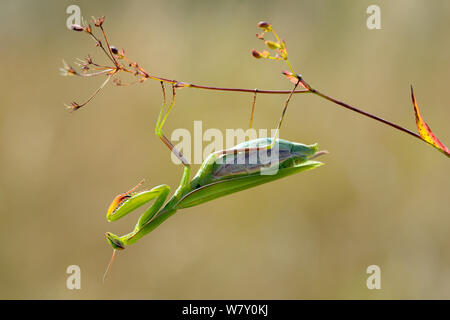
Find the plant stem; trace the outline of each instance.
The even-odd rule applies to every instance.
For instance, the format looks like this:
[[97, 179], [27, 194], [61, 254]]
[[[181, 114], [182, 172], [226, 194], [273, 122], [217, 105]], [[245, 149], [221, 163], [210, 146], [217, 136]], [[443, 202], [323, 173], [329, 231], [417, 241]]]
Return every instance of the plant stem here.
[[169, 83], [177, 85], [177, 84], [182, 85], [186, 87], [193, 88], [218, 91], [239, 92], [255, 93], [255, 90], [259, 93], [264, 94], [287, 94], [308, 93], [312, 93], [320, 97], [336, 104], [350, 110], [370, 118], [387, 125], [395, 129], [399, 130], [408, 134], [420, 140], [424, 141], [420, 135], [401, 126], [365, 111], [362, 110], [340, 101], [325, 94], [313, 88], [302, 79], [302, 83], [310, 90], [299, 90], [295, 91], [289, 90], [259, 90], [255, 89], [234, 88], [217, 87], [200, 85], [186, 83], [168, 79], [160, 77], [153, 76], [145, 72], [144, 77]]
[[375, 120], [385, 124], [410, 135], [423, 141], [422, 137], [418, 134], [407, 129], [401, 126], [389, 121], [377, 116], [362, 110], [352, 106], [333, 98], [326, 95], [312, 88], [311, 92], [325, 99], [334, 103], [350, 110], [358, 113]]

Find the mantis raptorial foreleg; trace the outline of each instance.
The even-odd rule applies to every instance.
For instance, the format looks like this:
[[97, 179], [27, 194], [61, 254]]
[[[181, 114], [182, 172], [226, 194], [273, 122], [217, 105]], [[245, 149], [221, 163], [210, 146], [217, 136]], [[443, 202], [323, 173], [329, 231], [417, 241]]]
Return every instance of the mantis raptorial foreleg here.
[[[128, 244], [128, 240], [138, 234], [141, 230], [154, 216], [161, 208], [170, 192], [170, 187], [166, 185], [161, 185], [147, 191], [140, 193], [138, 197], [133, 197], [133, 194], [144, 181], [141, 181], [140, 183], [126, 193], [118, 195], [114, 200], [107, 213], [107, 219], [111, 222], [119, 219], [141, 206], [150, 201], [156, 199], [152, 205], [141, 215], [134, 229], [131, 233], [121, 237], [118, 236], [109, 232], [106, 233], [106, 237], [108, 241], [113, 248], [113, 254], [104, 275], [103, 280], [104, 281], [109, 270], [113, 262], [116, 250], [120, 250], [125, 248], [125, 244]], [[120, 207], [120, 214], [115, 214]], [[129, 198], [126, 202], [122, 202], [125, 198]], [[124, 203], [121, 207], [120, 203]]]
[[[170, 187], [166, 185], [161, 185], [140, 193], [139, 199], [133, 198], [133, 193], [143, 182], [143, 181], [129, 191], [116, 197], [107, 213], [107, 220], [111, 222], [118, 220], [139, 207], [154, 199], [155, 199], [154, 203], [141, 215], [132, 233], [139, 232], [141, 227], [146, 223], [152, 219], [154, 215], [158, 212], [170, 192]], [[111, 233], [106, 233], [110, 236], [106, 238], [111, 240], [112, 244], [116, 246], [116, 249], [122, 249], [123, 245], [124, 237], [119, 237]], [[124, 203], [122, 205], [114, 205], [114, 202]], [[120, 213], [116, 214], [119, 208], [121, 208]], [[126, 202], [121, 202], [126, 198], [128, 198]]]

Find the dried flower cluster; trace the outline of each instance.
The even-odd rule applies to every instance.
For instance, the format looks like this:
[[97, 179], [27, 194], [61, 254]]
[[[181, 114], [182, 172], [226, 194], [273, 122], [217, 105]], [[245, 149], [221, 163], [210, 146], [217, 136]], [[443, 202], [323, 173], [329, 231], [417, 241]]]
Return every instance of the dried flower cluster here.
[[[252, 55], [256, 58], [262, 58], [280, 60], [288, 60], [287, 52], [286, 47], [286, 42], [278, 37], [277, 33], [273, 29], [272, 25], [269, 22], [262, 21], [257, 24], [258, 28], [262, 29], [261, 33], [257, 33], [256, 37], [264, 42], [267, 48], [275, 52], [275, 55], [272, 56], [269, 51], [265, 50], [261, 52], [254, 49], [252, 51]], [[277, 41], [266, 40], [265, 37], [266, 33], [272, 33], [276, 40]]]
[[[105, 80], [101, 85], [87, 100], [80, 104], [74, 101], [67, 107], [72, 110], [76, 110], [84, 106], [96, 96], [105, 86], [113, 78], [113, 83], [118, 86], [125, 86], [137, 83], [141, 83], [150, 77], [146, 71], [139, 66], [136, 62], [132, 61], [126, 57], [124, 49], [119, 51], [116, 47], [109, 44], [108, 38], [103, 27], [105, 17], [91, 18], [95, 27], [100, 29], [105, 43], [98, 37], [94, 34], [92, 26], [86, 23], [82, 26], [78, 25], [72, 25], [71, 29], [78, 32], [86, 32], [95, 42], [95, 46], [100, 48], [108, 58], [112, 65], [104, 65], [95, 62], [89, 54], [85, 59], [80, 59], [75, 63], [79, 66], [79, 71], [75, 70], [74, 68], [63, 61], [63, 66], [60, 70], [62, 76], [76, 76], [85, 77], [106, 76]], [[129, 83], [123, 83], [118, 76], [119, 71], [128, 73], [138, 77], [136, 81]]]

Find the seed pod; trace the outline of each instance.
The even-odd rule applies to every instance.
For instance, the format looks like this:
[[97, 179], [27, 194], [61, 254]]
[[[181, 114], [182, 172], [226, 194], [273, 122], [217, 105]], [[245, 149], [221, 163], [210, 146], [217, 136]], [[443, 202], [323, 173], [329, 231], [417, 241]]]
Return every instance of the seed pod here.
[[258, 27], [268, 32], [270, 32], [272, 29], [272, 25], [269, 23], [265, 21], [262, 21], [258, 23], [257, 26]]
[[260, 52], [254, 49], [252, 51], [253, 58], [254, 57], [258, 59], [262, 58], [263, 56]]
[[104, 21], [104, 15], [103, 17], [99, 17], [98, 19], [93, 18], [94, 25], [97, 27], [103, 26], [102, 25]]
[[72, 24], [71, 26], [71, 30], [76, 31], [82, 31], [85, 29], [81, 26], [76, 24]]
[[275, 50], [282, 48], [280, 44], [273, 41], [265, 41], [266, 46], [270, 49]]
[[110, 49], [113, 54], [118, 54], [118, 49], [116, 47], [112, 46], [110, 46]]

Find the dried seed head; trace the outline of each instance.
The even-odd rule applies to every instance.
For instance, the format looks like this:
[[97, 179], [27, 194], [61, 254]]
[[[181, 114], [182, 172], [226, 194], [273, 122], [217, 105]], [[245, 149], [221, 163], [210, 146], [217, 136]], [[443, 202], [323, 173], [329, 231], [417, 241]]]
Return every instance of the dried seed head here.
[[92, 33], [92, 30], [90, 25], [86, 25], [84, 29], [87, 33]]
[[260, 33], [262, 34], [257, 33], [256, 36], [258, 39], [263, 40], [264, 40], [264, 32]]
[[117, 48], [113, 46], [110, 46], [110, 49], [113, 54], [118, 54], [118, 52], [119, 52]]
[[96, 27], [98, 27], [102, 26], [105, 17], [104, 16], [102, 17], [96, 18], [98, 19], [93, 18], [93, 22]]
[[253, 56], [254, 57], [258, 59], [263, 58], [263, 55], [258, 51], [254, 49], [251, 51]]
[[84, 28], [81, 26], [76, 24], [72, 24], [71, 26], [71, 30], [76, 31], [84, 31]]
[[72, 111], [76, 111], [77, 110], [82, 106], [80, 105], [74, 101], [75, 102], [72, 102], [70, 106], [68, 105], [65, 106]]
[[257, 26], [258, 27], [264, 30], [265, 31], [269, 32], [272, 31], [272, 25], [269, 23], [265, 21], [262, 21], [258, 23]]
[[71, 76], [78, 75], [76, 71], [63, 60], [63, 66], [64, 67], [60, 68], [60, 72], [62, 76]]

